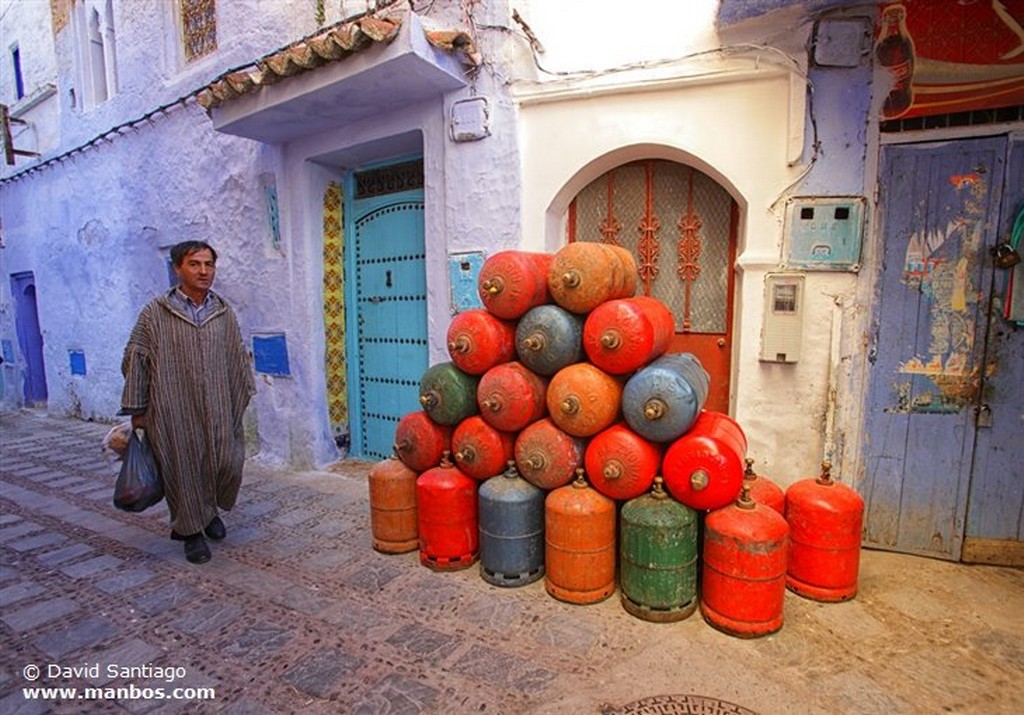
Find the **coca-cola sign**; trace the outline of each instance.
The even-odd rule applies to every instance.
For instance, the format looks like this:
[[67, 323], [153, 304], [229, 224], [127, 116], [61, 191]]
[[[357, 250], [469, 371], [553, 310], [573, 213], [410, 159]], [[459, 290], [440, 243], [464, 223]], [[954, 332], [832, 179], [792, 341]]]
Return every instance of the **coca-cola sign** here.
[[883, 6], [880, 11], [875, 44], [875, 64], [889, 73], [891, 84], [882, 108], [883, 119], [890, 119], [988, 109], [1024, 104], [1024, 0], [905, 0]]

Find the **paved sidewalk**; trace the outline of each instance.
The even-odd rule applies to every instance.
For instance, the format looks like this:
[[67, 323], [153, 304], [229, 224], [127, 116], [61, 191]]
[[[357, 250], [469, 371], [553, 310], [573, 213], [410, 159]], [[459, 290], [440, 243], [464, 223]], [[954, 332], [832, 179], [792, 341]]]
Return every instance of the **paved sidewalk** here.
[[[164, 505], [138, 516], [118, 512], [109, 503], [117, 467], [101, 454], [99, 444], [109, 426], [24, 412], [0, 414], [0, 705], [1, 713], [604, 713], [1024, 713], [1024, 571], [970, 566], [881, 552], [864, 552], [860, 595], [848, 604], [819, 604], [787, 593], [785, 626], [778, 634], [755, 640], [734, 639], [709, 627], [697, 614], [676, 624], [650, 624], [626, 614], [616, 596], [593, 606], [566, 605], [548, 596], [541, 582], [510, 590], [490, 586], [473, 569], [440, 574], [420, 566], [417, 553], [387, 556], [370, 549], [365, 462], [343, 462], [331, 471], [292, 473], [249, 461], [239, 506], [225, 517], [229, 538], [212, 545], [213, 561], [196, 567], [185, 562], [180, 543], [169, 541]], [[43, 693], [43, 687], [78, 688], [76, 696]], [[152, 699], [156, 687], [188, 699]], [[96, 688], [105, 699], [82, 699], [86, 687]], [[37, 700], [24, 693], [36, 685]], [[212, 688], [216, 699], [201, 699]]]

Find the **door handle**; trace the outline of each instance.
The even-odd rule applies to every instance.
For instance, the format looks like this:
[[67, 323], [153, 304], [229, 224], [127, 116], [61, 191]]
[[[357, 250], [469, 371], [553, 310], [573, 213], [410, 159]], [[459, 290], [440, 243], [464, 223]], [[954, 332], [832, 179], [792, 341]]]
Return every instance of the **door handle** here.
[[725, 338], [721, 338], [721, 337], [717, 340], [717, 344], [719, 348], [724, 348], [726, 344]]

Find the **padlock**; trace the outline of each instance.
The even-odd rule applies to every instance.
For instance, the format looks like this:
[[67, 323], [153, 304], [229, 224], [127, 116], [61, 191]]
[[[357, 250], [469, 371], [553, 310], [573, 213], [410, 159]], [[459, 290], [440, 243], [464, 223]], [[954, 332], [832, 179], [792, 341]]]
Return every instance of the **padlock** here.
[[993, 247], [991, 251], [996, 267], [1005, 269], [1013, 267], [1021, 262], [1021, 257], [1018, 251], [1008, 242], [1003, 242]]

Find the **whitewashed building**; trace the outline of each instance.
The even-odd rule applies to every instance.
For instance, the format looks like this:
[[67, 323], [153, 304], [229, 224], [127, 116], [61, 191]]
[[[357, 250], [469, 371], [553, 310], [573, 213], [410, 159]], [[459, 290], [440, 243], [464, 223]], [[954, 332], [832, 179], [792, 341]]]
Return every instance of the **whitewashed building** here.
[[[572, 0], [387, 2], [195, 0], [56, 0], [50, 3], [2, 2], [4, 71], [0, 92], [9, 112], [12, 148], [23, 151], [0, 173], [2, 404], [7, 409], [35, 404], [57, 413], [110, 421], [119, 407], [121, 349], [141, 304], [168, 283], [167, 248], [186, 237], [210, 240], [221, 254], [217, 287], [237, 308], [258, 369], [259, 391], [248, 414], [253, 455], [301, 467], [323, 465], [345, 455], [382, 457], [397, 414], [416, 409], [416, 383], [425, 366], [449, 359], [444, 335], [453, 314], [476, 305], [475, 276], [486, 256], [507, 248], [554, 252], [570, 240], [611, 240], [634, 251], [644, 289], [672, 306], [678, 333], [672, 349], [698, 353], [713, 378], [709, 407], [731, 414], [744, 429], [755, 468], [785, 485], [817, 474], [824, 460], [868, 502], [865, 544], [959, 559], [1019, 560], [1024, 492], [1021, 453], [1024, 301], [988, 250], [1011, 241], [1024, 190], [1021, 142], [1024, 79], [1013, 16], [977, 6], [942, 15], [924, 0], [889, 3], [656, 1], [642, 6]], [[951, 56], [934, 37], [939, 31], [982, 36], [989, 55]]]

